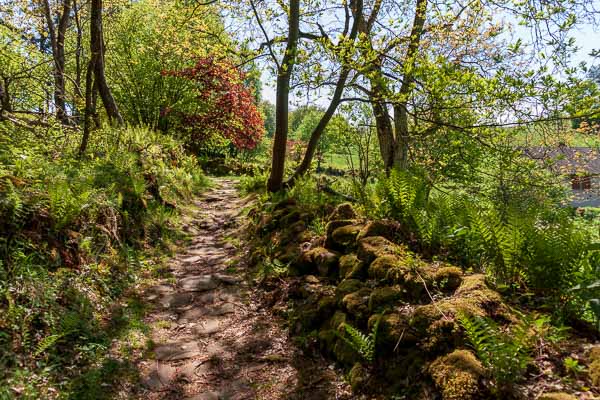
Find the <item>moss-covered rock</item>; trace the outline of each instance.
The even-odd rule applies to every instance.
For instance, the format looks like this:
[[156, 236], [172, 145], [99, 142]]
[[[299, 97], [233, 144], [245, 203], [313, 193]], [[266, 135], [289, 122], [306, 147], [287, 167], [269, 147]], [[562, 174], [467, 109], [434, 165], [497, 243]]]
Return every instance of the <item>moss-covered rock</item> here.
[[479, 398], [480, 388], [480, 378], [484, 375], [485, 371], [479, 360], [470, 352], [465, 350], [456, 350], [449, 354], [438, 358], [430, 365], [428, 369], [431, 376], [437, 386], [441, 391], [444, 400], [466, 400]]
[[357, 219], [357, 214], [353, 207], [351, 203], [346, 202], [340, 204], [336, 206], [332, 213], [330, 214], [329, 219], [330, 221], [334, 220], [349, 219]]
[[364, 283], [359, 280], [355, 279], [343, 279], [338, 285], [335, 290], [335, 295], [337, 300], [340, 301], [348, 294], [355, 292], [361, 289], [365, 286]]
[[351, 279], [361, 279], [365, 277], [365, 266], [364, 262], [359, 259], [355, 254], [348, 254], [340, 257], [339, 262], [339, 277], [342, 279], [348, 278]]
[[438, 287], [443, 290], [450, 291], [456, 290], [462, 282], [463, 273], [461, 269], [457, 267], [453, 266], [446, 266], [437, 269], [433, 275], [433, 279]]
[[389, 352], [395, 349], [414, 345], [418, 340], [410, 328], [408, 316], [395, 312], [382, 314], [374, 314], [369, 317], [368, 326], [369, 333], [373, 330], [377, 321], [381, 318], [377, 332], [377, 348], [382, 351]]
[[594, 346], [589, 353], [588, 358], [590, 362], [589, 366], [588, 371], [592, 385], [597, 386], [595, 387], [600, 387], [600, 346]]
[[356, 392], [361, 391], [359, 390], [364, 389], [367, 384], [369, 378], [369, 374], [367, 369], [360, 363], [355, 363], [348, 375], [348, 380], [353, 390]]
[[344, 308], [349, 314], [353, 316], [355, 320], [359, 321], [367, 319], [369, 314], [369, 308], [368, 306], [371, 293], [371, 289], [367, 288], [363, 288], [355, 292], [345, 295], [342, 300], [342, 304]]
[[371, 312], [377, 311], [381, 309], [385, 309], [392, 308], [396, 302], [402, 298], [402, 289], [398, 286], [387, 286], [383, 287], [375, 288], [372, 292], [369, 299], [368, 307]]
[[339, 337], [335, 330], [331, 329], [323, 328], [318, 331], [317, 337], [319, 348], [321, 352], [327, 355], [333, 355], [333, 350], [335, 343], [339, 338]]
[[332, 242], [332, 235], [335, 230], [341, 227], [352, 225], [357, 223], [357, 221], [352, 219], [345, 219], [341, 220], [333, 220], [327, 223], [326, 228], [325, 226], [326, 243], [329, 243], [328, 244]]
[[405, 258], [398, 255], [388, 254], [390, 255], [383, 255], [376, 258], [368, 267], [368, 277], [375, 280], [393, 283], [400, 283], [404, 282], [404, 277], [408, 271], [408, 269], [405, 263]]
[[322, 276], [333, 276], [337, 275], [337, 271], [339, 256], [340, 255], [323, 247], [316, 247], [302, 253], [298, 261], [295, 266], [295, 270], [297, 270], [297, 275], [309, 274], [317, 272]]
[[331, 237], [331, 242], [336, 249], [344, 250], [348, 249], [352, 249], [356, 247], [356, 237], [364, 225], [360, 224], [353, 224], [351, 225], [347, 225], [337, 228], [332, 232]]
[[404, 246], [397, 245], [382, 236], [373, 236], [371, 237], [366, 237], [358, 241], [358, 247], [357, 254], [358, 258], [368, 264], [369, 264], [377, 258], [386, 255], [401, 255], [407, 252], [406, 247]]
[[358, 240], [368, 237], [380, 236], [392, 241], [396, 239], [398, 235], [401, 230], [401, 225], [397, 221], [387, 220], [378, 220], [376, 221], [370, 221], [362, 228], [357, 237], [357, 241]]
[[488, 288], [483, 275], [473, 275], [465, 278], [453, 296], [434, 303], [416, 307], [411, 317], [411, 327], [416, 330], [422, 339], [421, 346], [426, 351], [435, 352], [447, 350], [459, 344], [462, 340], [462, 334], [455, 317], [461, 312], [469, 315], [486, 316], [494, 317], [501, 314], [505, 319], [510, 320], [508, 313], [498, 293]]
[[333, 346], [333, 354], [336, 359], [342, 364], [349, 367], [360, 361], [361, 357], [357, 351], [345, 340], [338, 337]]
[[562, 392], [552, 392], [550, 393], [545, 393], [538, 397], [538, 400], [576, 400], [578, 399], [574, 396], [570, 394]]
[[291, 316], [291, 325], [296, 333], [309, 331], [320, 326], [322, 322], [330, 318], [334, 313], [336, 309], [337, 303], [332, 287], [319, 284], [304, 283], [301, 288], [300, 291], [304, 300], [298, 304]]
[[329, 319], [327, 321], [324, 325], [325, 328], [334, 330], [339, 332], [343, 332], [344, 328], [343, 329], [343, 324], [345, 324], [347, 320], [348, 319], [346, 314], [342, 311], [338, 310], [336, 310], [332, 317]]

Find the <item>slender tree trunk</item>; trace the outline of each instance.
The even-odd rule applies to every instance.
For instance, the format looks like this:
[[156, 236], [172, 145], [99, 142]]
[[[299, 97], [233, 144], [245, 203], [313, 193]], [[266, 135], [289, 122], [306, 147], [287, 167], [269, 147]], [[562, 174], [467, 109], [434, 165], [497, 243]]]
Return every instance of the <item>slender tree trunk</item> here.
[[86, 97], [82, 92], [81, 79], [82, 81], [82, 61], [83, 31], [76, 0], [73, 0], [73, 14], [76, 30], [75, 68], [75, 77], [74, 81], [75, 85], [75, 91], [73, 97], [73, 115], [75, 118], [75, 123], [79, 125], [81, 122], [81, 111], [78, 105], [78, 99], [83, 99]]
[[88, 144], [91, 131], [92, 116], [95, 112], [95, 107], [93, 99], [94, 73], [96, 60], [94, 54], [92, 54], [86, 73], [85, 103], [84, 116], [84, 125], [82, 141], [79, 150], [79, 157], [81, 158], [85, 154]]
[[411, 141], [408, 123], [408, 98], [412, 89], [412, 85], [414, 81], [414, 70], [418, 53], [425, 22], [427, 9], [427, 0], [417, 0], [408, 49], [406, 54], [404, 78], [399, 91], [400, 101], [394, 104], [394, 118], [396, 134], [396, 141], [394, 149], [394, 166], [403, 169], [407, 169], [409, 165], [409, 150]]
[[10, 105], [9, 99], [8, 88], [6, 84], [7, 79], [3, 78], [0, 82], [0, 121], [4, 119], [5, 117], [5, 113], [9, 111]]
[[105, 78], [104, 55], [104, 47], [102, 21], [102, 0], [91, 0], [91, 10], [90, 31], [91, 41], [90, 45], [93, 59], [95, 59], [94, 68], [94, 80], [108, 117], [110, 122], [114, 122], [120, 126], [124, 125], [124, 122], [110, 89]]
[[10, 95], [10, 79], [7, 77], [2, 77], [2, 80], [0, 82], [0, 118], [1, 120], [4, 114], [12, 112], [12, 109]]
[[59, 17], [58, 26], [55, 27], [49, 0], [44, 0], [43, 6], [51, 44], [53, 59], [54, 95], [54, 102], [56, 109], [56, 118], [64, 124], [69, 123], [66, 108], [66, 95], [64, 71], [65, 67], [65, 56], [64, 45], [66, 30], [67, 30], [71, 11], [71, 0], [64, 0], [62, 13]]
[[288, 118], [290, 81], [293, 68], [296, 62], [297, 48], [299, 36], [300, 0], [290, 0], [288, 23], [289, 29], [285, 53], [278, 71], [276, 94], [276, 115], [275, 132], [273, 146], [273, 155], [271, 171], [267, 186], [269, 191], [276, 192], [282, 189], [285, 166], [286, 149], [288, 129]]
[[371, 102], [375, 119], [380, 152], [386, 172], [389, 172], [393, 166], [394, 162], [394, 151], [396, 144], [394, 136], [394, 130], [389, 112], [387, 107], [380, 98], [372, 97]]

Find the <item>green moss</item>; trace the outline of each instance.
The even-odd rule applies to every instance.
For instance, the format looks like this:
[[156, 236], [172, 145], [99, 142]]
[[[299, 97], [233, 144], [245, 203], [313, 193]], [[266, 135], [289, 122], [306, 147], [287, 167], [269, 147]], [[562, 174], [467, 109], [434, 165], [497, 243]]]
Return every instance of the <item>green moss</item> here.
[[320, 318], [323, 319], [327, 318], [335, 312], [336, 302], [335, 297], [326, 295], [319, 299], [317, 306], [317, 310]]
[[441, 391], [443, 400], [466, 400], [479, 398], [480, 387], [479, 382], [485, 371], [480, 362], [471, 352], [464, 350], [457, 350], [445, 356], [439, 357], [430, 365], [428, 369], [435, 383]]
[[330, 214], [329, 219], [330, 221], [334, 220], [345, 219], [353, 219], [357, 218], [357, 214], [353, 207], [351, 203], [346, 202], [340, 204], [336, 206], [332, 213]]
[[464, 279], [462, 284], [452, 297], [444, 299], [433, 304], [418, 306], [414, 311], [411, 318], [411, 325], [423, 339], [421, 344], [423, 349], [433, 352], [441, 350], [446, 346], [450, 346], [454, 343], [460, 341], [460, 329], [455, 319], [458, 313], [481, 316], [493, 316], [500, 313], [510, 320], [510, 316], [501, 301], [500, 295], [487, 287], [483, 275], [473, 275]]
[[366, 237], [358, 241], [358, 247], [357, 254], [358, 258], [369, 264], [377, 258], [386, 255], [401, 255], [406, 253], [407, 251], [405, 246], [396, 245], [385, 238], [381, 236], [375, 236], [371, 237]]
[[339, 262], [339, 275], [341, 279], [349, 278], [360, 279], [364, 277], [365, 273], [365, 264], [354, 254], [348, 254], [340, 257]]
[[592, 384], [597, 387], [600, 387], [600, 359], [597, 359], [590, 364], [589, 369], [589, 374]]
[[348, 380], [352, 388], [355, 392], [365, 388], [367, 383], [369, 376], [367, 369], [360, 363], [355, 363], [348, 375]]
[[541, 395], [538, 399], [539, 400], [576, 400], [578, 399], [574, 396], [570, 394], [562, 392], [554, 392], [550, 393], [545, 393]]
[[369, 299], [369, 310], [374, 311], [381, 309], [393, 307], [396, 302], [402, 297], [402, 290], [398, 287], [387, 286], [383, 287], [377, 288], [373, 290]]
[[343, 325], [347, 320], [347, 316], [343, 311], [337, 310], [325, 325], [326, 327], [339, 332], [343, 331]]
[[296, 268], [304, 274], [309, 274], [317, 271], [322, 276], [332, 276], [337, 273], [337, 269], [339, 257], [337, 253], [331, 251], [323, 247], [316, 247], [305, 252], [300, 256], [298, 264]]
[[376, 258], [368, 267], [368, 276], [372, 279], [394, 283], [400, 283], [404, 282], [404, 277], [409, 270], [406, 266], [405, 259], [397, 255], [383, 255]]
[[357, 320], [362, 320], [367, 318], [369, 313], [369, 309], [368, 304], [371, 293], [371, 289], [366, 288], [362, 288], [362, 289], [344, 296], [342, 300], [342, 304], [349, 314], [353, 316]]
[[382, 318], [380, 314], [374, 314], [369, 318], [368, 325], [369, 332], [372, 330], [377, 320], [381, 317], [381, 320], [378, 328], [377, 337], [377, 347], [383, 351], [392, 351], [396, 346], [401, 347], [414, 344], [417, 340], [410, 328], [409, 322], [407, 317], [398, 313], [385, 313]]
[[337, 287], [335, 291], [336, 298], [340, 301], [348, 294], [355, 292], [364, 287], [364, 284], [360, 280], [354, 279], [343, 279]]
[[335, 344], [339, 337], [335, 330], [331, 329], [321, 329], [318, 333], [318, 337], [319, 347], [322, 352], [326, 354], [332, 354]]
[[341, 249], [345, 249], [352, 248], [356, 247], [356, 237], [362, 228], [363, 225], [353, 224], [351, 225], [347, 225], [337, 228], [332, 232], [331, 237], [331, 241], [335, 244], [336, 248]]
[[589, 351], [588, 355], [588, 359], [592, 362], [596, 361], [600, 361], [600, 345], [599, 345], [592, 347]]
[[351, 366], [360, 361], [360, 356], [358, 352], [353, 349], [346, 341], [338, 337], [335, 342], [333, 346], [333, 354], [338, 361], [342, 364], [347, 366]]
[[328, 243], [332, 241], [332, 235], [335, 230], [341, 227], [342, 227], [355, 224], [358, 221], [351, 219], [347, 219], [343, 220], [333, 220], [328, 223], [327, 223], [325, 231], [326, 231], [326, 236]]
[[463, 273], [461, 269], [457, 267], [453, 266], [447, 266], [437, 269], [434, 274], [433, 278], [439, 288], [450, 291], [457, 289], [461, 285]]
[[380, 220], [375, 221], [370, 221], [362, 228], [357, 237], [357, 241], [358, 240], [368, 237], [380, 236], [385, 238], [389, 240], [394, 240], [400, 230], [400, 225], [397, 221]]

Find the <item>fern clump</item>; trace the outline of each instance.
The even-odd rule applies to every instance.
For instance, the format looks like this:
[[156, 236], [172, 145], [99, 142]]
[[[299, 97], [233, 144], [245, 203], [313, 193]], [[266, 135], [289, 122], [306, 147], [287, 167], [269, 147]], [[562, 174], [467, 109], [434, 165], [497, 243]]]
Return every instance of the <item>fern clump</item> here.
[[540, 335], [548, 331], [542, 328], [548, 325], [548, 320], [544, 318], [533, 318], [522, 315], [518, 322], [508, 330], [502, 328], [489, 318], [469, 315], [462, 313], [457, 317], [465, 333], [468, 341], [496, 383], [496, 389], [500, 391], [507, 389], [514, 383], [523, 379], [525, 371], [532, 360], [532, 353], [536, 346], [536, 340], [540, 339]]
[[340, 336], [344, 341], [367, 362], [372, 363], [375, 359], [375, 355], [377, 338], [377, 334], [383, 314], [381, 314], [377, 319], [371, 331], [369, 334], [365, 334], [356, 328], [346, 323], [343, 323], [344, 330], [347, 336]]

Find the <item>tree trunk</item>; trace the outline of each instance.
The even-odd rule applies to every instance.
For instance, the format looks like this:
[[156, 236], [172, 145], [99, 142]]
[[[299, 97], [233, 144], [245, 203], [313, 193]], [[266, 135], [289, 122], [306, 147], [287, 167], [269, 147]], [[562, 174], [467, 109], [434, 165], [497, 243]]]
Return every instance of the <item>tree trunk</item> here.
[[288, 20], [289, 29], [285, 53], [278, 71], [276, 94], [276, 116], [275, 131], [273, 147], [273, 155], [271, 171], [267, 186], [269, 191], [274, 192], [281, 190], [283, 186], [288, 128], [289, 90], [289, 86], [293, 68], [296, 61], [297, 46], [299, 37], [299, 21], [300, 15], [299, 6], [300, 0], [290, 0], [290, 4]]
[[114, 122], [120, 126], [124, 125], [124, 122], [110, 89], [106, 81], [104, 63], [104, 47], [102, 21], [102, 0], [91, 0], [91, 7], [90, 31], [91, 41], [90, 45], [92, 54], [94, 61], [94, 80], [101, 98], [108, 117], [110, 122]]
[[412, 89], [411, 86], [414, 80], [414, 70], [419, 49], [421, 37], [424, 29], [427, 7], [427, 0], [417, 0], [413, 24], [410, 35], [410, 40], [405, 60], [405, 71], [402, 84], [399, 91], [400, 101], [394, 104], [394, 116], [396, 135], [396, 141], [394, 151], [394, 161], [393, 166], [402, 169], [407, 169], [409, 165], [408, 155], [411, 141], [408, 123], [408, 98]]
[[82, 141], [79, 150], [79, 158], [83, 157], [87, 148], [91, 131], [92, 117], [93, 113], [95, 113], [95, 107], [93, 99], [94, 74], [96, 59], [93, 53], [86, 72], [85, 106], [84, 115], [84, 125]]
[[[294, 174], [286, 185], [293, 185], [296, 180], [307, 172], [311, 164], [320, 139], [322, 135], [340, 103], [341, 98], [350, 72], [350, 66], [344, 65], [337, 80], [333, 95], [329, 105], [327, 109], [312, 132], [307, 147], [303, 160], [296, 170]], [[353, 25], [349, 37], [353, 43], [357, 35], [359, 26], [362, 24], [362, 18], [363, 4], [362, 0], [351, 1], [352, 13], [354, 17]], [[345, 64], [345, 60], [341, 61]]]
[[2, 79], [0, 82], [0, 120], [4, 119], [3, 118], [5, 113], [10, 113], [12, 110], [10, 99], [10, 95], [9, 90], [10, 81], [8, 77], [2, 77]]
[[54, 101], [56, 109], [56, 118], [64, 124], [68, 123], [68, 116], [66, 110], [66, 96], [64, 70], [65, 68], [65, 55], [64, 46], [65, 36], [69, 21], [71, 9], [71, 0], [64, 0], [62, 13], [59, 17], [58, 27], [55, 27], [49, 2], [49, 0], [44, 0], [43, 7], [48, 28], [52, 51], [53, 59], [54, 95]]

